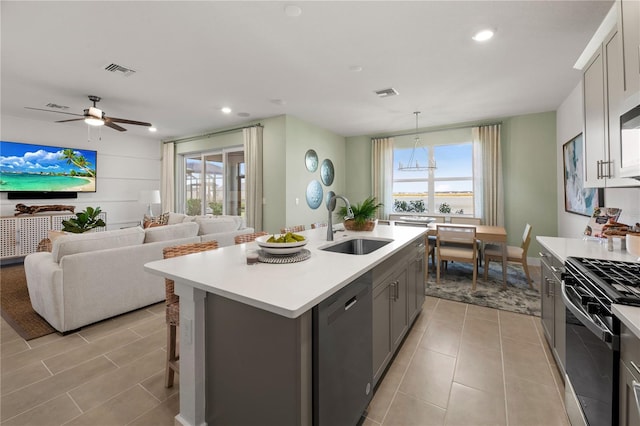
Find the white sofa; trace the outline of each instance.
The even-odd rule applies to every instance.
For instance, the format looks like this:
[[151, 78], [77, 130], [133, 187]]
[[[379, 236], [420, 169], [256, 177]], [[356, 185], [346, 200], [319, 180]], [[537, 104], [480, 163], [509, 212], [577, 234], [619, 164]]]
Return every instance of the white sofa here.
[[198, 227], [194, 222], [144, 230], [140, 227], [59, 237], [52, 243], [52, 252], [40, 252], [29, 254], [24, 261], [28, 290], [33, 309], [58, 331], [67, 332], [95, 322], [159, 302], [165, 299], [164, 279], [144, 271], [143, 265], [148, 262], [162, 259], [164, 247], [199, 242]]
[[242, 218], [230, 216], [197, 218], [174, 214], [172, 224], [144, 229], [138, 227], [109, 231], [59, 236], [52, 244], [52, 252], [37, 252], [26, 256], [24, 263], [30, 299], [34, 310], [60, 332], [67, 332], [95, 322], [159, 302], [165, 299], [164, 279], [146, 272], [143, 267], [146, 262], [163, 259], [163, 248], [175, 245], [214, 240], [221, 246], [234, 245], [234, 236], [253, 232], [253, 228], [244, 227]]

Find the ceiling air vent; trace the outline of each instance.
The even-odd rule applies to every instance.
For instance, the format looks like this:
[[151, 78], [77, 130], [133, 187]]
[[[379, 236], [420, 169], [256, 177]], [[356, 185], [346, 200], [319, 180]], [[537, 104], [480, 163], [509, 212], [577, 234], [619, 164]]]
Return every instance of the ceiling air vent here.
[[115, 73], [118, 73], [126, 77], [133, 75], [136, 71], [132, 69], [124, 67], [120, 65], [112, 63], [113, 64], [107, 65], [104, 69], [107, 71]]
[[45, 105], [45, 106], [49, 108], [65, 110], [70, 108], [67, 106], [60, 105], [53, 103], [49, 103]]
[[375, 91], [378, 97], [382, 98], [386, 97], [395, 96], [399, 94], [394, 88], [389, 88], [387, 89], [386, 89]]

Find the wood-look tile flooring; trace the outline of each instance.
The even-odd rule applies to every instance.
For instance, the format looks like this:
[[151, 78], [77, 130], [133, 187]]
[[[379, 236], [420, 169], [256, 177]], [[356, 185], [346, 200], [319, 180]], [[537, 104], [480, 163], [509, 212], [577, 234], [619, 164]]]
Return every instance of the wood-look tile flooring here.
[[[543, 338], [539, 318], [427, 297], [423, 309], [379, 387], [366, 413], [365, 425], [507, 425], [568, 425], [561, 398], [563, 388], [552, 357]], [[165, 342], [164, 306], [162, 303], [87, 327], [74, 334], [63, 336], [55, 334], [24, 342], [3, 319], [0, 324], [1, 341], [0, 370], [0, 425], [84, 425], [101, 426], [124, 425], [172, 425], [179, 410], [179, 385], [167, 390], [163, 385]]]

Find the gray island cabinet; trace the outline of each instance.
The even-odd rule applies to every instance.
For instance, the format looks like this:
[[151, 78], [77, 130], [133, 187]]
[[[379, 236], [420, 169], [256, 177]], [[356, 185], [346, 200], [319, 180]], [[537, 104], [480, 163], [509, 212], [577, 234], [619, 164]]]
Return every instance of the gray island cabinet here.
[[[337, 232], [334, 243], [326, 241], [326, 229], [304, 231], [311, 257], [300, 263], [246, 265], [245, 256], [248, 245], [239, 245], [145, 264], [146, 271], [175, 280], [176, 292], [180, 297], [180, 412], [176, 418], [178, 425], [225, 425], [229, 424], [286, 425], [328, 424], [338, 418], [357, 419], [373, 396], [374, 388], [421, 309], [424, 299], [424, 258], [425, 228], [378, 226], [371, 232]], [[354, 255], [321, 250], [326, 247], [350, 238], [367, 238], [391, 241], [368, 255]], [[351, 397], [357, 392], [356, 413], [340, 414]], [[350, 376], [353, 365], [358, 365], [365, 378], [361, 383]], [[329, 314], [320, 307], [336, 305], [340, 308]], [[333, 321], [334, 328], [328, 331], [322, 326]]]

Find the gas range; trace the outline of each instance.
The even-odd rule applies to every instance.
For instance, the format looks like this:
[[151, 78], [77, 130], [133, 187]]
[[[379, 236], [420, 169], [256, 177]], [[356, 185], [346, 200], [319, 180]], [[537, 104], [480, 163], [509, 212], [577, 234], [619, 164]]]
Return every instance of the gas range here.
[[571, 277], [592, 290], [608, 308], [613, 303], [627, 305], [640, 306], [640, 263], [576, 257], [569, 257], [565, 264], [565, 270]]

